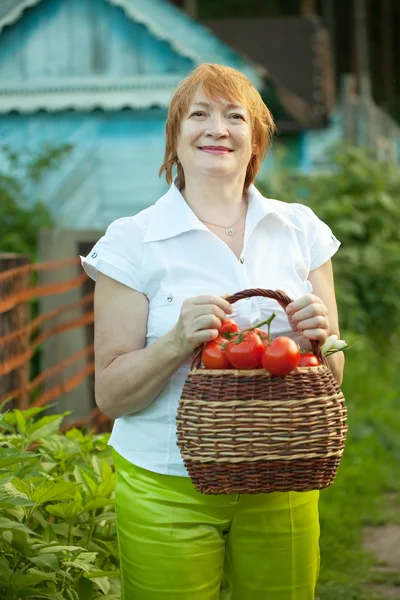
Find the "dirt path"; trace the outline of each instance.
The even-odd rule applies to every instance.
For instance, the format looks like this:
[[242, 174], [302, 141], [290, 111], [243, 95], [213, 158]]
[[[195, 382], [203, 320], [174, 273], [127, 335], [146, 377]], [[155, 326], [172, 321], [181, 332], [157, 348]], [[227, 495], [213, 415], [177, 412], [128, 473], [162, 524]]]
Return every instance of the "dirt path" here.
[[[369, 585], [367, 590], [377, 593], [385, 600], [400, 599], [400, 517], [398, 522], [393, 522], [377, 527], [368, 527], [364, 529], [364, 548], [374, 554], [376, 558], [376, 563], [373, 580], [377, 582]], [[400, 516], [400, 506], [399, 508], [399, 518]]]

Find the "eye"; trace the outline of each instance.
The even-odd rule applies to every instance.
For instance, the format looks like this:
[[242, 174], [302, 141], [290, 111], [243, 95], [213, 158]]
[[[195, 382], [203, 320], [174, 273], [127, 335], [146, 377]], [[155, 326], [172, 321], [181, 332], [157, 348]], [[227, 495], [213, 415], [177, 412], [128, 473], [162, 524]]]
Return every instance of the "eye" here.
[[190, 116], [204, 116], [205, 113], [201, 111], [197, 111], [193, 112]]
[[234, 118], [234, 120], [240, 120], [238, 119], [245, 120], [243, 115], [236, 113], [229, 116]]

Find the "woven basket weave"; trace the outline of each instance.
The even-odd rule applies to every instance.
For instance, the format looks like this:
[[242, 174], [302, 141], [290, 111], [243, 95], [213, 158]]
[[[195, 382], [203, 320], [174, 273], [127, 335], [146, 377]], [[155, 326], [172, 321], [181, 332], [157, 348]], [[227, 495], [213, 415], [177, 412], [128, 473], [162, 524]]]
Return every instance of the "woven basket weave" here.
[[[245, 370], [209, 370], [201, 367], [201, 346], [196, 351], [183, 388], [177, 415], [177, 439], [184, 463], [196, 489], [205, 494], [264, 493], [278, 491], [306, 491], [328, 487], [334, 480], [343, 452], [347, 428], [346, 421], [347, 413], [343, 394], [332, 373], [318, 342], [312, 341], [312, 347], [321, 364], [316, 367], [298, 367], [287, 376], [271, 376], [265, 369]], [[284, 309], [292, 301], [286, 294], [272, 290], [248, 289], [226, 298], [231, 304], [244, 298], [262, 296], [275, 299]]]

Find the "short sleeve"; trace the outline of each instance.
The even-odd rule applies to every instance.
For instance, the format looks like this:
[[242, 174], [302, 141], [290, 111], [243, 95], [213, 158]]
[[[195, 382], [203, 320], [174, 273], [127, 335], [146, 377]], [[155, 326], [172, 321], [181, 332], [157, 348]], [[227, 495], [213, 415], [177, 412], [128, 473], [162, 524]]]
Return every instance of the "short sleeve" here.
[[310, 271], [314, 270], [330, 259], [337, 251], [340, 247], [341, 243], [335, 236], [329, 226], [316, 215], [312, 209], [307, 206], [298, 203], [301, 213], [301, 219], [307, 238], [308, 245], [310, 253]]
[[111, 223], [104, 234], [93, 247], [86, 257], [80, 256], [82, 266], [86, 273], [96, 282], [98, 271], [139, 292], [144, 292], [140, 268], [142, 260], [142, 238], [138, 227], [128, 216], [117, 220]]

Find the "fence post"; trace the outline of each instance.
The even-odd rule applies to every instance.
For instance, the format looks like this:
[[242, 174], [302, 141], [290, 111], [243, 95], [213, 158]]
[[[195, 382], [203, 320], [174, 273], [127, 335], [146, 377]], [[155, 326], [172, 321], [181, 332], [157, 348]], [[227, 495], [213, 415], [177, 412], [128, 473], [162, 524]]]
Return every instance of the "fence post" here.
[[[13, 253], [0, 253], [0, 302], [29, 288], [30, 275], [29, 271], [10, 273], [9, 277], [4, 274], [11, 270], [31, 263], [30, 256]], [[29, 406], [29, 395], [27, 388], [30, 378], [30, 359], [28, 358], [23, 364], [10, 372], [0, 377], [0, 398], [17, 389], [24, 390], [20, 398], [7, 404], [6, 409], [18, 408], [23, 410]], [[30, 300], [17, 303], [0, 312], [0, 338], [24, 327], [30, 322]], [[25, 332], [18, 336], [12, 343], [0, 344], [0, 365], [14, 356], [29, 351], [30, 334]]]
[[355, 102], [356, 96], [356, 77], [352, 74], [348, 73], [342, 76], [341, 81], [340, 105], [343, 122], [344, 139], [349, 143], [356, 145], [357, 141], [356, 108]]

